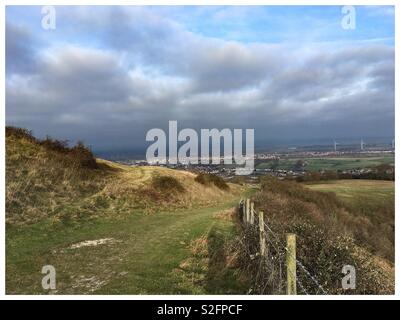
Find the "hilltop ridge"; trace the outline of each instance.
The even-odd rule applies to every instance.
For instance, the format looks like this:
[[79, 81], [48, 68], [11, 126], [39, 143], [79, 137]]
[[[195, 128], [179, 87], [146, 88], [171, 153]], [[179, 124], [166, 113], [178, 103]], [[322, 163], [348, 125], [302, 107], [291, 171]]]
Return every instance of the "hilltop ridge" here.
[[118, 216], [124, 214], [130, 214], [137, 210], [150, 213], [155, 211], [170, 210], [210, 205], [239, 192], [240, 186], [230, 184], [228, 188], [222, 188], [213, 183], [205, 184], [196, 181], [197, 174], [190, 172], [174, 170], [160, 167], [132, 167], [101, 159], [96, 159], [88, 148], [81, 143], [69, 148], [67, 142], [48, 138], [42, 140], [35, 138], [29, 131], [20, 128], [6, 127], [6, 220], [8, 224], [32, 223], [50, 217], [57, 222], [69, 223], [81, 219], [88, 219], [95, 216], [104, 215]]

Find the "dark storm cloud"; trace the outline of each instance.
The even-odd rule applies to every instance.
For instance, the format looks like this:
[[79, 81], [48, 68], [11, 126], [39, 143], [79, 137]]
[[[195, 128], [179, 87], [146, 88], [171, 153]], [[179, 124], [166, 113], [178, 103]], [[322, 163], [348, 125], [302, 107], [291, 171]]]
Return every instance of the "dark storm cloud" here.
[[365, 43], [298, 46], [294, 47], [287, 44], [248, 44], [203, 37], [185, 30], [181, 25], [141, 8], [125, 10], [119, 9], [109, 10], [102, 9], [95, 15], [82, 9], [68, 15], [79, 32], [96, 38], [96, 46], [85, 45], [76, 40], [75, 44], [62, 42], [37, 50], [31, 35], [22, 29], [11, 25], [7, 26], [7, 51], [6, 110], [7, 123], [27, 127], [42, 135], [48, 134], [73, 140], [84, 139], [96, 149], [144, 146], [146, 131], [155, 127], [167, 128], [168, 120], [178, 120], [180, 128], [256, 128], [256, 139], [333, 137], [337, 135], [359, 136], [392, 135], [394, 126], [394, 49], [390, 46]]
[[[292, 65], [281, 73], [276, 75], [272, 83], [265, 88], [266, 92], [265, 94], [278, 100], [288, 100], [308, 102], [325, 99], [334, 99], [338, 97], [344, 97], [361, 92], [368, 93], [367, 87], [372, 90], [381, 86], [382, 89], [379, 94], [384, 95], [393, 94], [394, 74], [394, 50], [385, 46], [365, 46], [361, 48], [343, 48], [338, 50], [333, 48], [328, 48], [320, 54], [318, 48], [315, 55], [310, 57], [305, 57], [300, 65]], [[393, 107], [392, 104], [387, 107]]]
[[22, 73], [31, 72], [35, 70], [37, 66], [35, 60], [36, 52], [35, 48], [37, 44], [36, 41], [31, 34], [28, 29], [22, 26], [18, 26], [10, 23], [6, 23], [6, 69], [8, 74], [22, 72]]

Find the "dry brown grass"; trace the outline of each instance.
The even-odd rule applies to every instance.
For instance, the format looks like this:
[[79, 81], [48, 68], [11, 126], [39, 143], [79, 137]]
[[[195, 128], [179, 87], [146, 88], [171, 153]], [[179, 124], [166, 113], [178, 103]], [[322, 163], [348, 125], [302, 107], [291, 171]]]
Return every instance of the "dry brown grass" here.
[[101, 189], [107, 174], [97, 169], [90, 169], [83, 166], [77, 161], [64, 154], [51, 149], [29, 138], [9, 135], [6, 139], [6, 223], [27, 222], [34, 222], [42, 218], [52, 215], [57, 215], [63, 205], [68, 204], [73, 208], [79, 200]]
[[[148, 167], [130, 167], [103, 160], [99, 160], [100, 163], [106, 164], [111, 168], [117, 169], [113, 177], [99, 194], [110, 198], [125, 199], [124, 204], [132, 203], [129, 199], [134, 199], [134, 207], [143, 208], [150, 213], [156, 210], [168, 210], [182, 208], [190, 208], [194, 206], [209, 206], [217, 203], [223, 199], [230, 196], [239, 194], [244, 188], [234, 185], [228, 190], [223, 190], [213, 185], [203, 185], [195, 182], [196, 175], [190, 172], [174, 170], [166, 168], [150, 166]], [[177, 192], [170, 193], [163, 189], [154, 186], [155, 179], [159, 181], [160, 177], [165, 180], [172, 181], [178, 181], [179, 185]]]
[[159, 167], [131, 167], [104, 160], [96, 159], [96, 168], [82, 166], [79, 161], [72, 161], [64, 152], [60, 152], [41, 143], [23, 132], [18, 131], [16, 135], [8, 134], [6, 141], [6, 218], [7, 224], [32, 223], [51, 216], [56, 223], [61, 222], [66, 224], [73, 223], [78, 219], [88, 219], [101, 215], [116, 217], [138, 211], [151, 212], [212, 205], [241, 192], [242, 186], [233, 186], [227, 190], [222, 190], [214, 185], [205, 185], [195, 182], [196, 175], [192, 173]]

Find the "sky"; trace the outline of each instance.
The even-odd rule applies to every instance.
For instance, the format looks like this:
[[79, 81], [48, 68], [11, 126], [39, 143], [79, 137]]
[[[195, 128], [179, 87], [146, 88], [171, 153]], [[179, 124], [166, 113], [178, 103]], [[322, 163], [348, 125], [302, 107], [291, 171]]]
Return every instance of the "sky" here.
[[153, 128], [168, 129], [168, 120], [177, 120], [179, 129], [246, 128], [255, 129], [256, 147], [279, 141], [287, 141], [348, 138], [394, 137], [394, 8], [390, 6], [355, 6], [355, 29], [343, 29], [342, 24], [343, 15], [341, 6], [56, 6], [55, 30], [42, 28], [42, 6], [6, 6], [6, 124], [29, 128], [37, 137], [49, 136], [72, 141], [82, 140], [94, 150], [141, 150], [149, 144], [145, 139], [147, 131]]

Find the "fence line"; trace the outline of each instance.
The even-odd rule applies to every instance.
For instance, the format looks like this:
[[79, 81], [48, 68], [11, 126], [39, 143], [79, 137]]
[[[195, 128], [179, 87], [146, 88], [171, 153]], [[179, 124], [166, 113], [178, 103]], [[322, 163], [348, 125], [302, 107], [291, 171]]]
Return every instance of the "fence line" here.
[[[268, 251], [267, 243], [275, 249], [280, 259], [279, 250], [267, 235], [266, 228], [269, 234], [273, 236], [277, 243], [286, 253], [287, 286], [287, 294], [296, 294], [296, 284], [298, 284], [301, 290], [307, 295], [308, 295], [307, 291], [297, 276], [297, 266], [308, 277], [309, 277], [318, 290], [317, 291], [317, 295], [320, 291], [324, 294], [328, 294], [327, 293], [319, 282], [316, 277], [311, 274], [304, 265], [296, 256], [295, 234], [287, 238], [287, 245], [283, 244], [277, 234], [269, 227], [265, 221], [263, 211], [257, 212], [254, 208], [254, 203], [249, 201], [251, 199], [242, 199], [239, 203], [239, 211], [242, 216], [242, 220], [245, 226], [254, 226], [256, 223], [256, 219], [259, 228], [260, 246], [260, 256], [264, 259], [268, 258]], [[281, 265], [281, 259], [280, 261], [280, 267]]]
[[[320, 290], [325, 294], [327, 294], [325, 290], [323, 288], [319, 283], [318, 281], [305, 267], [295, 256], [294, 258], [296, 261], [297, 265], [301, 266], [300, 267], [310, 278], [318, 288]], [[279, 239], [278, 237], [267, 224], [264, 224], [264, 225], [271, 233], [275, 238], [278, 242], [279, 241]], [[277, 243], [280, 243], [283, 248], [288, 254], [291, 254], [287, 247], [283, 245], [279, 242]]]
[[[291, 270], [292, 269], [287, 269], [288, 273], [289, 271], [291, 275], [296, 278], [296, 280], [300, 287], [303, 292], [307, 295], [308, 295], [308, 293], [306, 289], [304, 287], [301, 282], [296, 276], [295, 271]], [[279, 252], [279, 248], [277, 248], [275, 244], [271, 241], [267, 239], [267, 240], [270, 244], [275, 250], [277, 252]]]

